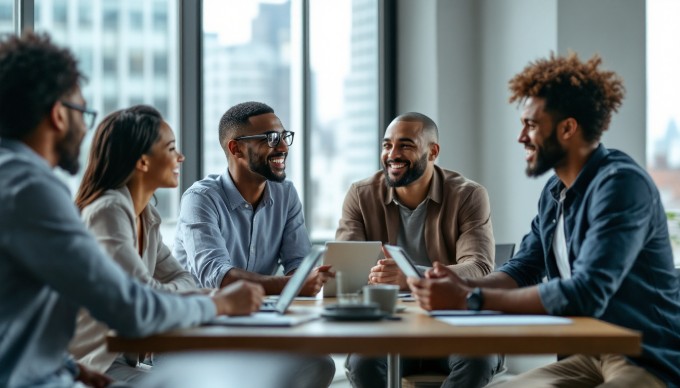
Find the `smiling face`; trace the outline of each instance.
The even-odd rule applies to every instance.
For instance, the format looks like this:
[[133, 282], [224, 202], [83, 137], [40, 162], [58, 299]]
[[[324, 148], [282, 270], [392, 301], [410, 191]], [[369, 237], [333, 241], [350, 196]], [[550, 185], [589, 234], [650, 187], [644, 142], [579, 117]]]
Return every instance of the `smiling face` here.
[[177, 148], [174, 133], [167, 123], [163, 121], [159, 129], [159, 137], [153, 145], [149, 153], [144, 155], [146, 158], [149, 166], [147, 176], [153, 187], [158, 188], [173, 188], [178, 186], [179, 182], [179, 172], [180, 164], [184, 161], [185, 157]]
[[532, 97], [527, 99], [521, 116], [522, 128], [518, 142], [524, 145], [526, 152], [526, 159], [527, 164], [525, 172], [529, 177], [536, 177], [541, 175], [551, 169], [559, 167], [565, 162], [567, 152], [558, 141], [557, 134], [557, 129], [558, 123], [554, 121], [552, 115], [545, 111], [545, 100], [541, 98]]
[[406, 186], [417, 180], [423, 176], [428, 167], [429, 157], [429, 152], [428, 141], [423, 133], [423, 124], [416, 121], [393, 121], [388, 127], [385, 133], [383, 141], [381, 159], [383, 170], [387, 184], [393, 187], [401, 187]]
[[[269, 147], [266, 139], [250, 139], [242, 141], [245, 145], [247, 155], [248, 169], [252, 172], [257, 174], [268, 180], [279, 182], [284, 181], [286, 177], [285, 170], [285, 164], [288, 153], [288, 147], [282, 139], [277, 146], [273, 148]], [[284, 128], [279, 119], [274, 113], [269, 113], [260, 115], [249, 117], [249, 131], [243, 135], [249, 136], [262, 134], [272, 131], [283, 132]]]

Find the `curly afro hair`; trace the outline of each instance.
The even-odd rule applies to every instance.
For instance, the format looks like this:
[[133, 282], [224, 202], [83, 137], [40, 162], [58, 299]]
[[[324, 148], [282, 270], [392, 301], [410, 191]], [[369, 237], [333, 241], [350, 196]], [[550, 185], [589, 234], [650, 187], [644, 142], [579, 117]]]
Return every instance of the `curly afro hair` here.
[[32, 132], [57, 101], [69, 93], [74, 91], [84, 77], [78, 69], [76, 59], [68, 49], [58, 47], [52, 43], [48, 35], [26, 32], [23, 36], [9, 35], [0, 40], [0, 137], [22, 139]]
[[622, 80], [615, 72], [599, 70], [598, 66], [603, 62], [597, 54], [585, 62], [580, 61], [576, 53], [571, 53], [565, 57], [560, 57], [551, 52], [550, 59], [540, 59], [531, 63], [509, 81], [509, 88], [511, 92], [510, 102], [520, 102], [530, 97], [537, 97], [545, 99], [545, 109], [558, 121], [571, 116], [582, 126], [584, 139], [589, 142], [598, 141], [603, 133], [609, 126], [613, 112], [616, 112], [621, 105], [625, 92]]

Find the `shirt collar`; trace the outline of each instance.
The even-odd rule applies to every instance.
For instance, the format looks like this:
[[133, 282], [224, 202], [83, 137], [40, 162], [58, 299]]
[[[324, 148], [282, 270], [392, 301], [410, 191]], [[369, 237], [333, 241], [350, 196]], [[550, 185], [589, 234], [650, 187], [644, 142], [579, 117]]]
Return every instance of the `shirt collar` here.
[[[598, 171], [601, 162], [609, 153], [608, 149], [601, 144], [600, 143], [590, 156], [570, 188], [566, 191], [567, 197], [576, 194], [583, 196], [593, 178]], [[558, 201], [560, 197], [560, 192], [566, 187], [558, 178], [556, 184], [551, 189], [551, 195]]]
[[[231, 210], [241, 207], [252, 206], [243, 197], [235, 185], [231, 176], [228, 170], [223, 175], [222, 184], [227, 197], [228, 205]], [[273, 200], [270, 193], [270, 189], [269, 185], [272, 182], [266, 181], [262, 200], [260, 203], [264, 206], [273, 204]]]
[[[433, 176], [430, 185], [428, 193], [426, 197], [423, 202], [429, 199], [433, 201], [438, 204], [442, 203], [443, 190], [443, 186], [442, 181], [441, 172], [438, 166], [434, 166]], [[385, 184], [387, 187], [387, 191], [384, 204], [387, 205], [393, 203], [397, 204], [396, 196], [394, 193], [395, 188], [387, 185], [386, 177], [385, 180]]]

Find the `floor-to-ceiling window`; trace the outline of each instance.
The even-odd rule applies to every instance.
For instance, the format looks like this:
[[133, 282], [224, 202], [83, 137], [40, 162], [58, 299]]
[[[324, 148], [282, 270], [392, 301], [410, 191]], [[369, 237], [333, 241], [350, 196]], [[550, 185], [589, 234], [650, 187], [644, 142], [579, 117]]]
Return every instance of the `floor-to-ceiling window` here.
[[[98, 111], [98, 123], [108, 114], [116, 110], [138, 104], [148, 104], [158, 109], [179, 137], [178, 76], [178, 45], [177, 0], [34, 0], [34, 30], [48, 32], [57, 43], [67, 46], [75, 53], [81, 69], [89, 80], [83, 86], [83, 94], [89, 106]], [[161, 189], [156, 192], [156, 205], [164, 221], [164, 237], [170, 243], [178, 208], [179, 189]], [[93, 132], [90, 131], [84, 141], [81, 153], [81, 166], [85, 165]], [[81, 175], [73, 177], [62, 175], [75, 195]]]
[[14, 0], [0, 0], [0, 34], [10, 33], [14, 31]]
[[311, 152], [310, 174], [311, 189], [309, 193], [311, 234], [313, 239], [333, 239], [338, 224], [345, 195], [352, 182], [365, 178], [376, 171], [378, 166], [378, 135], [381, 130], [378, 125], [378, 8], [376, 0], [335, 1], [311, 0], [309, 9], [310, 21], [309, 33], [310, 37], [311, 103]]
[[306, 203], [306, 219], [312, 239], [318, 241], [333, 239], [340, 215], [344, 196], [351, 183], [374, 172], [378, 165], [378, 0], [329, 1], [321, 0], [296, 1], [256, 0], [203, 0], [203, 173], [223, 173], [226, 169], [226, 158], [218, 140], [218, 123], [222, 114], [234, 104], [252, 100], [264, 102], [272, 106], [286, 128], [295, 132], [295, 144], [290, 148], [286, 173]]
[[[185, 4], [177, 0], [34, 0], [20, 3], [33, 5], [34, 29], [50, 33], [55, 41], [72, 49], [89, 80], [82, 89], [88, 105], [99, 111], [99, 121], [111, 111], [141, 103], [155, 106], [161, 111], [180, 139], [180, 130], [188, 144], [194, 138], [200, 146], [184, 150], [188, 160], [200, 160], [199, 169], [183, 177], [192, 181], [210, 173], [223, 173], [226, 168], [226, 159], [217, 139], [218, 122], [224, 111], [234, 104], [249, 100], [259, 100], [272, 106], [286, 128], [297, 133], [288, 159], [287, 174], [297, 188], [303, 201], [311, 238], [318, 241], [332, 239], [340, 217], [342, 201], [351, 182], [368, 176], [378, 168], [379, 124], [379, 40], [379, 9], [385, 6], [381, 0], [352, 0], [333, 2], [314, 0], [202, 0], [202, 7], [202, 65], [194, 69], [179, 60], [179, 44], [187, 25], [181, 22], [179, 10]], [[180, 85], [188, 70], [192, 75], [200, 71], [200, 123], [179, 129], [180, 118], [195, 115], [194, 107], [180, 106]], [[163, 218], [163, 232], [166, 242], [172, 241], [179, 202], [179, 190], [162, 190], [157, 193], [157, 205]], [[0, 28], [7, 25], [8, 32], [13, 30], [14, 0], [0, 0]], [[81, 157], [84, 165], [89, 149], [92, 133], [85, 139]], [[63, 177], [74, 192], [81, 177]]]
[[675, 0], [647, 0], [647, 83], [648, 87], [647, 100], [647, 167], [658, 187], [670, 219], [669, 227], [673, 244], [676, 264], [680, 266], [680, 72], [678, 68], [680, 61], [680, 46], [677, 41], [680, 36], [680, 2]]

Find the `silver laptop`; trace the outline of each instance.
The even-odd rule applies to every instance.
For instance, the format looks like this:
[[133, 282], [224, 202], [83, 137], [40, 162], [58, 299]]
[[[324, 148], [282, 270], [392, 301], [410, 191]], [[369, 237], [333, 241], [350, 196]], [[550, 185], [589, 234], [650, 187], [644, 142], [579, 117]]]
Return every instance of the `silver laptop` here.
[[220, 316], [214, 319], [210, 324], [219, 325], [246, 326], [294, 326], [320, 317], [318, 313], [293, 312], [286, 314], [289, 307], [302, 288], [305, 281], [319, 261], [324, 251], [324, 247], [313, 247], [309, 254], [305, 257], [293, 275], [288, 281], [277, 300], [270, 306], [264, 306], [257, 312], [248, 316]]
[[[332, 265], [333, 271], [342, 273], [342, 281], [343, 293], [352, 293], [359, 292], [363, 286], [368, 283], [368, 278], [371, 268], [376, 265], [378, 260], [384, 258], [381, 248], [382, 244], [380, 241], [333, 241], [326, 243], [326, 252], [324, 256], [324, 265]], [[337, 294], [337, 285], [335, 279], [329, 279], [325, 284], [323, 288], [323, 297], [335, 297]]]

